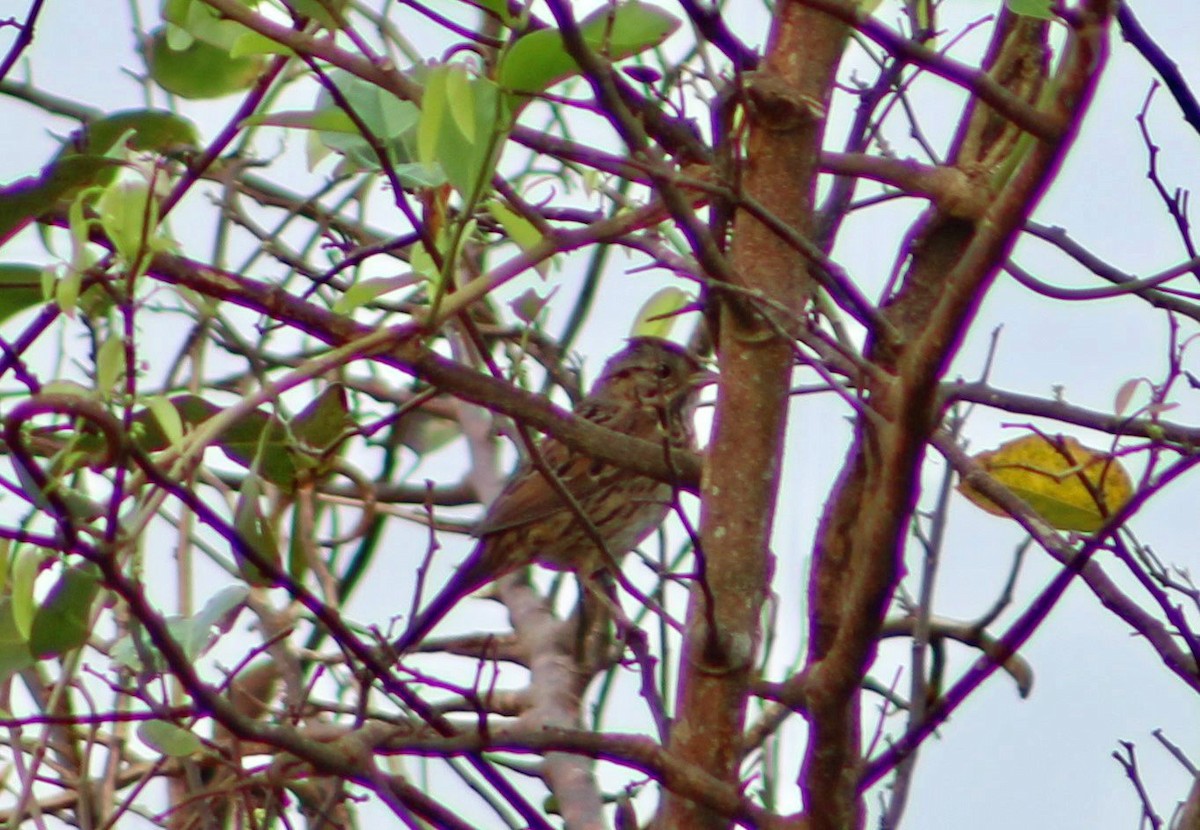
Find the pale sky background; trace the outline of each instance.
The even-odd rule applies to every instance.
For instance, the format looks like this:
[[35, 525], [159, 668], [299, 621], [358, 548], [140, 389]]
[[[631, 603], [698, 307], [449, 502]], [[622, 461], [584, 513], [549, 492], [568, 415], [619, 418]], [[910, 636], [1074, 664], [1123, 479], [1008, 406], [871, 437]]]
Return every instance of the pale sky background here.
[[[904, 827], [967, 827], [979, 830], [1082, 827], [1115, 830], [1138, 827], [1140, 803], [1111, 754], [1122, 740], [1136, 742], [1142, 777], [1164, 819], [1187, 791], [1188, 776], [1150, 735], [1158, 728], [1200, 764], [1200, 701], [1081, 586], [1075, 586], [1022, 653], [1036, 674], [1032, 695], [1022, 701], [1008, 678], [999, 673], [923, 748]], [[978, 376], [993, 328], [1004, 325], [991, 379], [998, 387], [1047, 396], [1060, 384], [1071, 403], [1109, 411], [1118, 386], [1132, 376], [1162, 377], [1167, 332], [1162, 316], [1126, 299], [1067, 305], [1037, 297], [1002, 274], [983, 308], [954, 369], [969, 379]], [[1073, 154], [1034, 217], [1044, 224], [1066, 226], [1076, 240], [1118, 267], [1142, 277], [1186, 258], [1174, 229], [1146, 178], [1145, 152], [1134, 120], [1152, 79], [1142, 59], [1115, 36], [1111, 63]], [[127, 5], [117, 0], [77, 3], [48, 0], [34, 45], [27, 53], [37, 83], [48, 91], [111, 111], [143, 105], [140, 88], [119, 66], [136, 70]], [[795, 597], [804, 577], [816, 519], [843, 458], [849, 428], [844, 409], [830, 398], [805, 397], [795, 402], [774, 546], [779, 561], [777, 590]], [[992, 604], [1023, 534], [1013, 522], [985, 515], [956, 495], [935, 607], [940, 615], [972, 619]], [[888, 276], [904, 226], [918, 205], [910, 203], [864, 211], [846, 226], [834, 257], [870, 291]], [[1176, 482], [1133, 521], [1134, 531], [1166, 561], [1194, 569], [1200, 532], [1195, 473]], [[0, 183], [31, 173], [50, 157], [70, 124], [43, 119], [29, 106], [0, 97]], [[629, 263], [617, 256], [605, 289], [616, 297], [580, 338], [590, 378], [627, 332], [634, 307], [663, 282], [652, 275], [622, 274]], [[1143, 23], [1200, 92], [1200, 5], [1188, 0], [1142, 0], [1133, 6]], [[1164, 90], [1160, 90], [1149, 120], [1161, 149], [1160, 170], [1169, 187], [1197, 188], [1199, 137], [1184, 125]], [[1042, 246], [1025, 243], [1014, 259], [1047, 282], [1092, 285], [1074, 267]], [[358, 620], [381, 622], [395, 612], [396, 583], [377, 579], [364, 584], [354, 607]], [[1001, 424], [1026, 420], [978, 409], [966, 429], [973, 450], [986, 449], [1017, 434]], [[1045, 554], [1032, 551], [1021, 576], [1015, 606], [1000, 621], [1012, 619], [1057, 569]], [[936, 147], [944, 148], [933, 113], [947, 110], [947, 85], [932, 83], [913, 92]], [[752, 45], [766, 37], [761, 4], [732, 0], [730, 22]], [[183, 110], [208, 138], [224, 123], [237, 97], [213, 103], [188, 102]], [[945, 0], [941, 24], [950, 33], [990, 12], [996, 4], [974, 0]], [[908, 643], [886, 644], [872, 675], [886, 684], [908, 659]], [[1171, 421], [1200, 423], [1198, 393], [1180, 385]], [[776, 631], [784, 646], [798, 640], [802, 610], [793, 600], [780, 615]], [[43, 260], [37, 239], [28, 234], [3, 251], [4, 260]], [[790, 728], [782, 776], [795, 776], [800, 723]], [[416, 476], [453, 474], [456, 456], [431, 460]], [[951, 682], [976, 655], [952, 648]], [[969, 59], [981, 45], [985, 26], [953, 52]], [[899, 156], [913, 153], [896, 120], [889, 135]], [[25, 3], [0, 0], [0, 17], [23, 16]], [[928, 494], [940, 479], [941, 463], [932, 457], [925, 478]], [[173, 229], [187, 247], [195, 229], [179, 216]], [[894, 21], [898, 3], [888, 0], [877, 14]], [[844, 111], [834, 110], [829, 134], [836, 137]], [[503, 616], [486, 602], [476, 612]], [[145, 20], [154, 19], [154, 4], [144, 4]], [[194, 255], [207, 252], [196, 235]], [[561, 313], [548, 328], [559, 331]], [[1184, 364], [1200, 374], [1195, 359]]]

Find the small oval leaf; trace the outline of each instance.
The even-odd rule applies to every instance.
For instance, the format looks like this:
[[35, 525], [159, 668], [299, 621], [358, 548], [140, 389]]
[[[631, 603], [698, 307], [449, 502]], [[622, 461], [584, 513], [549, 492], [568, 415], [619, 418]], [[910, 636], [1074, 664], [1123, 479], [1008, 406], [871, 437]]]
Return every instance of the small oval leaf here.
[[36, 606], [34, 595], [34, 585], [44, 556], [38, 549], [30, 547], [21, 547], [17, 553], [11, 569], [11, 592], [12, 606], [11, 610], [13, 621], [23, 640], [29, 639]]
[[39, 658], [59, 655], [80, 647], [86, 643], [91, 631], [91, 609], [100, 587], [98, 570], [91, 563], [66, 568], [33, 619], [30, 634], [30, 649], [33, 655]]
[[19, 630], [13, 617], [11, 599], [3, 596], [0, 600], [0, 682], [5, 682], [14, 673], [33, 665], [35, 661], [29, 650], [27, 636]]
[[1131, 378], [1123, 383], [1118, 390], [1114, 399], [1114, 413], [1119, 416], [1124, 414], [1128, 407], [1134, 394], [1143, 381], [1143, 378]]
[[149, 746], [168, 757], [187, 757], [195, 754], [203, 749], [203, 742], [192, 732], [168, 722], [159, 720], [152, 720], [141, 723], [137, 730], [138, 737]]
[[96, 353], [96, 381], [97, 391], [103, 398], [111, 395], [116, 389], [118, 383], [124, 374], [125, 364], [125, 353], [124, 342], [120, 334], [113, 334], [102, 342]]
[[147, 406], [164, 435], [169, 445], [176, 445], [184, 438], [183, 423], [179, 413], [170, 399], [165, 396], [158, 395], [147, 398]]
[[631, 335], [639, 338], [644, 336], [664, 338], [669, 335], [678, 314], [690, 304], [691, 298], [688, 293], [674, 286], [668, 286], [654, 293], [643, 305], [639, 311]]

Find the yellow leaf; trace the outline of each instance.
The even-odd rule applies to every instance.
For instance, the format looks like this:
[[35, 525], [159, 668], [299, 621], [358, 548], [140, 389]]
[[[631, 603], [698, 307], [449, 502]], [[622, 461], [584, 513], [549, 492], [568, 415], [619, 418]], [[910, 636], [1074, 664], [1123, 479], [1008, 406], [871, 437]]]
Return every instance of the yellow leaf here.
[[[994, 450], [978, 454], [974, 459], [995, 479], [1021, 498], [1050, 525], [1058, 530], [1092, 532], [1099, 529], [1111, 515], [1129, 501], [1133, 492], [1131, 477], [1117, 460], [1103, 452], [1086, 448], [1075, 439], [1068, 437], [1049, 438], [1035, 433], [1005, 443]], [[1006, 512], [964, 481], [957, 489], [977, 506], [995, 515], [1008, 516]]]

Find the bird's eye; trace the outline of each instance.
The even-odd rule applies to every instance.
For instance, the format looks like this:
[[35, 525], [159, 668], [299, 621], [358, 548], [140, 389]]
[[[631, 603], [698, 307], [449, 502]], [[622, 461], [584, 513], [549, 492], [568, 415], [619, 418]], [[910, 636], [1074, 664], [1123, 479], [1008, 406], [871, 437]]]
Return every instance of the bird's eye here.
[[665, 363], [661, 363], [656, 366], [655, 372], [658, 377], [662, 379], [668, 378], [671, 374], [671, 367]]

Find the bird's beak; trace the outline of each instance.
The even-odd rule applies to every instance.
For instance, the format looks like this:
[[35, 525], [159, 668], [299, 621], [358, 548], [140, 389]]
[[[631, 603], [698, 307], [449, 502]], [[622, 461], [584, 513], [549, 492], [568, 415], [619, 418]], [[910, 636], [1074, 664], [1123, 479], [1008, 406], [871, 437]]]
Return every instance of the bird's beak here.
[[719, 375], [713, 371], [703, 370], [692, 375], [689, 381], [689, 386], [697, 389], [718, 383]]

